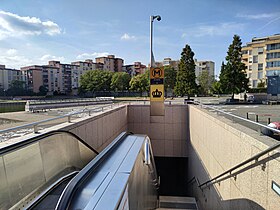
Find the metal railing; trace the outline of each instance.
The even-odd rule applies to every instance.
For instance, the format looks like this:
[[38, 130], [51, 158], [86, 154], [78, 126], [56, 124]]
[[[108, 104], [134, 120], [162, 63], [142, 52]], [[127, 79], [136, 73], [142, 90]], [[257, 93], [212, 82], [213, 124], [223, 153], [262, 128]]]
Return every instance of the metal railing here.
[[[199, 188], [201, 188], [210, 184], [214, 184], [218, 182], [219, 182], [219, 178], [220, 178], [228, 174], [232, 176], [232, 172], [241, 167], [251, 162], [251, 161], [255, 161], [258, 162], [260, 157], [261, 157], [274, 150], [280, 147], [280, 142], [276, 144], [261, 152], [248, 159], [237, 165], [233, 167], [219, 175], [203, 183], [198, 185]], [[234, 175], [237, 176], [237, 174]]]
[[[242, 162], [239, 164], [231, 168], [217, 176], [201, 184], [197, 178], [198, 177], [193, 177], [192, 179], [187, 182], [187, 184], [191, 184], [195, 181], [200, 189], [207, 186], [212, 185], [221, 181], [222, 177], [223, 177], [228, 174], [231, 178], [232, 176], [236, 177], [240, 172], [235, 172], [234, 176], [233, 173], [234, 171], [251, 162], [254, 161], [258, 162], [260, 158], [261, 157], [276, 149], [280, 146], [280, 141], [272, 146], [265, 150]], [[194, 104], [201, 105], [202, 108], [209, 108], [223, 114], [242, 120], [268, 129], [280, 134], [280, 131], [276, 129], [269, 127], [253, 121], [249, 120], [233, 114], [225, 112], [216, 108], [212, 106], [202, 104], [196, 101], [195, 100]]]
[[[118, 107], [123, 104], [118, 103], [116, 104], [112, 104], [91, 109], [86, 109], [72, 113], [60, 116], [58, 116], [53, 118], [35, 122], [10, 128], [6, 129], [0, 130], [0, 134], [6, 133], [8, 132], [15, 131], [20, 129], [33, 127], [33, 131], [34, 133], [38, 133], [39, 132], [39, 128], [38, 126], [47, 122], [49, 122], [60, 119], [67, 118], [67, 121], [64, 121], [71, 123], [71, 117], [72, 117], [79, 114], [88, 114], [88, 116], [91, 116], [92, 113], [97, 112], [102, 112], [106, 110], [104, 109], [113, 109], [117, 104], [117, 108]], [[61, 122], [57, 124], [61, 124], [63, 122]]]
[[216, 108], [216, 107], [208, 105], [203, 104], [197, 101], [194, 101], [195, 106], [196, 105], [200, 105], [202, 109], [203, 108], [206, 108], [216, 111], [216, 112], [224, 114], [224, 115], [232, 117], [234, 119], [238, 119], [245, 122], [261, 127], [265, 128], [266, 129], [270, 130], [278, 134], [280, 134], [280, 130], [270, 127], [266, 125], [264, 125], [260, 123], [253, 121], [249, 119], [244, 118], [230, 113], [224, 111]]

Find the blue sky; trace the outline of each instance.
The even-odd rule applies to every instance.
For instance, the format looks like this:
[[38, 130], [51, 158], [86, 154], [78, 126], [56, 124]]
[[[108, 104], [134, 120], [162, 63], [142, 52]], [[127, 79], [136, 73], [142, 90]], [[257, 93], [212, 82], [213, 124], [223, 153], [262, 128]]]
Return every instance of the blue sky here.
[[174, 59], [180, 59], [180, 54], [185, 44], [189, 44], [198, 60], [213, 60], [216, 65], [216, 75], [220, 70], [220, 65], [226, 55], [227, 49], [232, 40], [234, 34], [240, 35], [243, 43], [250, 42], [253, 37], [260, 37], [280, 33], [280, 0], [249, 0], [245, 1], [237, 0], [128, 0], [26, 0], [0, 0], [0, 63], [12, 68], [17, 68], [28, 65], [41, 64], [47, 64], [47, 60], [60, 60], [65, 63], [78, 60], [93, 59], [98, 56], [113, 54], [124, 59], [126, 64], [130, 64], [136, 61], [140, 61], [147, 65], [149, 61], [149, 15], [161, 15], [162, 21], [154, 23], [154, 53], [156, 61], [160, 61], [167, 57]]

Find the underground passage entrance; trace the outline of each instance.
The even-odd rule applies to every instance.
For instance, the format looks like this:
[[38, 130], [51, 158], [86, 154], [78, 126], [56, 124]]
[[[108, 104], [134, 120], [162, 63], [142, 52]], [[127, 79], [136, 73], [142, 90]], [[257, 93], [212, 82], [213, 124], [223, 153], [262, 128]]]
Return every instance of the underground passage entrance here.
[[160, 176], [160, 184], [159, 195], [162, 196], [188, 196], [187, 186], [188, 164], [188, 158], [186, 157], [158, 157], [154, 157], [155, 160], [158, 176]]

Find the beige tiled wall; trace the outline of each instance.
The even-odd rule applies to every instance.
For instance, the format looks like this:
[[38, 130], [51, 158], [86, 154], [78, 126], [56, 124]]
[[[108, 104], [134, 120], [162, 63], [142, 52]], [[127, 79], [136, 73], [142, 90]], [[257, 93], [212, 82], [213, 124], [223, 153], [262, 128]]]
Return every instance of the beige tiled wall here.
[[62, 129], [68, 130], [74, 133], [80, 137], [99, 152], [103, 150], [106, 146], [110, 144], [114, 138], [115, 138], [122, 132], [127, 130], [127, 108], [128, 107], [125, 106], [109, 111], [94, 117], [90, 117], [87, 119], [67, 126]]
[[173, 106], [165, 105], [165, 116], [150, 116], [150, 106], [146, 105], [128, 105], [128, 131], [139, 134], [146, 134], [150, 137], [152, 145], [154, 156], [179, 157], [187, 157], [187, 129], [188, 131], [187, 112], [188, 112], [187, 105], [171, 105]]
[[[196, 176], [201, 183], [206, 181], [216, 176], [247, 159], [266, 149], [277, 142], [268, 137], [262, 136], [256, 132], [231, 121], [201, 109], [197, 106], [190, 105], [189, 109], [190, 123], [189, 170], [190, 172], [190, 178]], [[245, 170], [237, 174], [236, 180], [232, 177], [220, 182], [209, 188], [205, 188], [203, 192], [193, 185], [194, 192], [198, 199], [202, 209], [271, 209], [275, 210], [280, 209], [280, 196], [275, 193], [271, 188], [272, 180], [280, 185], [280, 166], [279, 149], [259, 159], [259, 162], [266, 158], [270, 158], [270, 161], [267, 161], [265, 170], [262, 170], [262, 165], [254, 162], [239, 169]]]

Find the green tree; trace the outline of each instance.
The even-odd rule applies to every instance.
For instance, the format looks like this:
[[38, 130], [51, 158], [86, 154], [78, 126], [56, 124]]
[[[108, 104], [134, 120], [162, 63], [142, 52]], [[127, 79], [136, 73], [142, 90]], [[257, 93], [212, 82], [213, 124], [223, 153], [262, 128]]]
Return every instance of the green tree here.
[[194, 94], [197, 90], [197, 85], [195, 81], [196, 78], [195, 73], [195, 63], [193, 57], [194, 57], [194, 53], [191, 49], [189, 45], [186, 45], [181, 54], [181, 57], [180, 62], [178, 66], [177, 79], [175, 87], [175, 91], [176, 95], [181, 96], [188, 95], [188, 100], [190, 97], [190, 95]]
[[232, 99], [234, 98], [234, 94], [236, 94], [249, 89], [248, 84], [249, 80], [246, 76], [245, 70], [246, 68], [245, 64], [241, 61], [242, 56], [241, 52], [242, 44], [240, 37], [238, 35], [234, 35], [232, 44], [229, 46], [226, 58], [226, 63], [221, 70], [220, 78], [221, 86], [224, 92], [231, 93], [232, 95]]
[[113, 74], [111, 82], [111, 88], [114, 90], [119, 91], [128, 90], [129, 86], [129, 83], [131, 78], [129, 74], [125, 72], [117, 72]]
[[81, 88], [86, 91], [90, 91], [93, 92], [97, 91], [110, 90], [112, 76], [113, 74], [113, 72], [101, 70], [90, 70], [92, 71], [87, 71], [86, 73], [82, 75], [80, 80]]
[[212, 85], [211, 90], [213, 93], [218, 94], [218, 95], [222, 93], [222, 90], [220, 81], [214, 81]]
[[260, 81], [257, 85], [257, 88], [265, 88], [266, 83], [265, 80], [260, 79]]
[[132, 80], [131, 78], [129, 85], [130, 83], [130, 90], [138, 91], [141, 92], [141, 97], [142, 95], [142, 93], [146, 91], [148, 92], [149, 90], [149, 85], [150, 87], [149, 80], [149, 71], [147, 71], [143, 74], [140, 74], [136, 76], [132, 77]]
[[25, 95], [26, 92], [25, 87], [25, 82], [23, 81], [14, 80], [12, 81], [11, 82], [9, 88], [7, 91], [7, 95], [15, 96], [18, 95], [18, 96]]
[[42, 85], [42, 86], [39, 87], [39, 91], [40, 95], [46, 95], [48, 91], [48, 89], [46, 87]]
[[176, 77], [177, 73], [175, 69], [173, 67], [169, 66], [165, 66], [164, 69], [164, 87], [166, 92], [168, 87], [169, 88], [173, 90], [175, 86], [176, 82]]
[[209, 74], [209, 71], [205, 70], [207, 71], [203, 71], [198, 75], [197, 79], [200, 86], [201, 93], [204, 95], [205, 95], [209, 94], [211, 87], [214, 81], [214, 80], [213, 76]]

